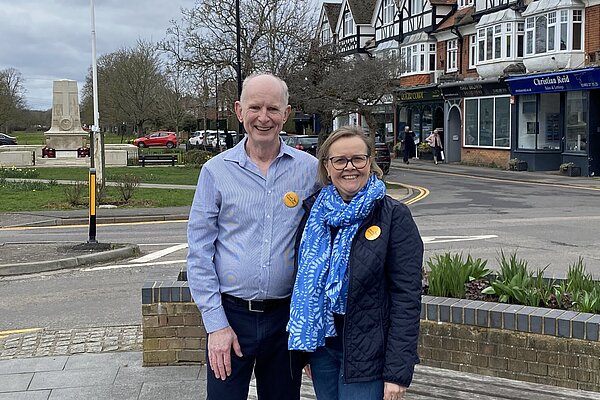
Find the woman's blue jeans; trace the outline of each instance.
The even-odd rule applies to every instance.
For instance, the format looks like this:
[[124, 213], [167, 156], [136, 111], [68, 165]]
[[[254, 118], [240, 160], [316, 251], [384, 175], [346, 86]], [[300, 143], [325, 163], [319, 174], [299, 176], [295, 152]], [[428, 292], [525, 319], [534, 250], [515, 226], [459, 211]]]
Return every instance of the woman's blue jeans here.
[[383, 381], [379, 380], [367, 382], [344, 384], [342, 352], [324, 347], [320, 347], [313, 353], [311, 353], [309, 361], [311, 369], [314, 388], [317, 400], [381, 400], [383, 397]]

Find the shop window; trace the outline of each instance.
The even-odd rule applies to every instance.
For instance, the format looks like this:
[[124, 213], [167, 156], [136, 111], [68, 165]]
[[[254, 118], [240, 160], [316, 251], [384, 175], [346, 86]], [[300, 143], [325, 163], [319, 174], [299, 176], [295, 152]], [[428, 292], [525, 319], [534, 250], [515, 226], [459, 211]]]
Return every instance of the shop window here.
[[565, 151], [570, 152], [587, 152], [588, 102], [588, 91], [575, 91], [566, 93], [566, 109], [565, 120], [566, 132]]
[[432, 132], [433, 128], [432, 121], [433, 123], [432, 112], [432, 111], [430, 107], [425, 107], [423, 111], [422, 124], [422, 130], [423, 134], [425, 137], [429, 135]]
[[562, 137], [560, 109], [560, 93], [545, 93], [547, 94], [519, 96], [519, 112], [518, 119], [519, 123], [518, 134], [518, 149], [556, 150], [560, 150]]
[[412, 118], [412, 129], [415, 134], [415, 137], [420, 138], [418, 139], [423, 140], [423, 138], [421, 134], [421, 116], [419, 112], [413, 109]]
[[492, 97], [469, 99], [465, 100], [465, 135], [464, 142], [466, 146], [495, 147], [510, 148], [510, 113], [509, 96], [501, 96], [499, 97]]

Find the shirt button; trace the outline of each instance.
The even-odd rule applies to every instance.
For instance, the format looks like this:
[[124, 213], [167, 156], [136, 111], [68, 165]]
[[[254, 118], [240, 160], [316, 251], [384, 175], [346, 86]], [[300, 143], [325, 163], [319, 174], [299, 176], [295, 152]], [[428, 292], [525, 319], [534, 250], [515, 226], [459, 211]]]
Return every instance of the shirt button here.
[[270, 215], [265, 216], [268, 218], [266, 219], [270, 218]]

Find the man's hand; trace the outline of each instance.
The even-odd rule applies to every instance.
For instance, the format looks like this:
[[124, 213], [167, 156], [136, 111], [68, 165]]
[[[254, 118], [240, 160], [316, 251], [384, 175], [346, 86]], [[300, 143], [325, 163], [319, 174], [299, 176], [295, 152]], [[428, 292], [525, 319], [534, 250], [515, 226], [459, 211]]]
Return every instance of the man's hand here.
[[406, 392], [406, 387], [401, 386], [390, 382], [384, 382], [384, 393], [383, 400], [399, 400], [403, 398]]
[[209, 364], [217, 379], [225, 380], [227, 376], [231, 375], [231, 347], [238, 357], [242, 357], [241, 348], [238, 341], [237, 336], [231, 327], [227, 327], [208, 334], [208, 341], [207, 345], [208, 349]]

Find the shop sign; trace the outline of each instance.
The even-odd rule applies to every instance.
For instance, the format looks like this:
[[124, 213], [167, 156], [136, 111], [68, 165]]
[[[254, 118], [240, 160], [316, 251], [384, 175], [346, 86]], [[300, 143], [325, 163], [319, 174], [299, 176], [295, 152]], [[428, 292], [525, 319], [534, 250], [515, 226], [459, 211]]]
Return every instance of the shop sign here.
[[589, 68], [585, 69], [562, 72], [556, 72], [545, 74], [540, 74], [518, 77], [512, 77], [505, 79], [508, 85], [512, 94], [528, 94], [582, 90], [600, 89], [600, 68]]
[[429, 101], [440, 100], [442, 99], [441, 95], [441, 91], [438, 89], [429, 89], [431, 90], [408, 91], [400, 92], [398, 96], [399, 100], [403, 102], [414, 102]]
[[485, 82], [487, 83], [475, 82], [466, 83], [459, 85], [453, 85], [448, 87], [442, 86], [441, 88], [444, 98], [447, 99], [488, 96], [505, 95], [509, 93], [505, 83], [497, 81], [498, 82]]

